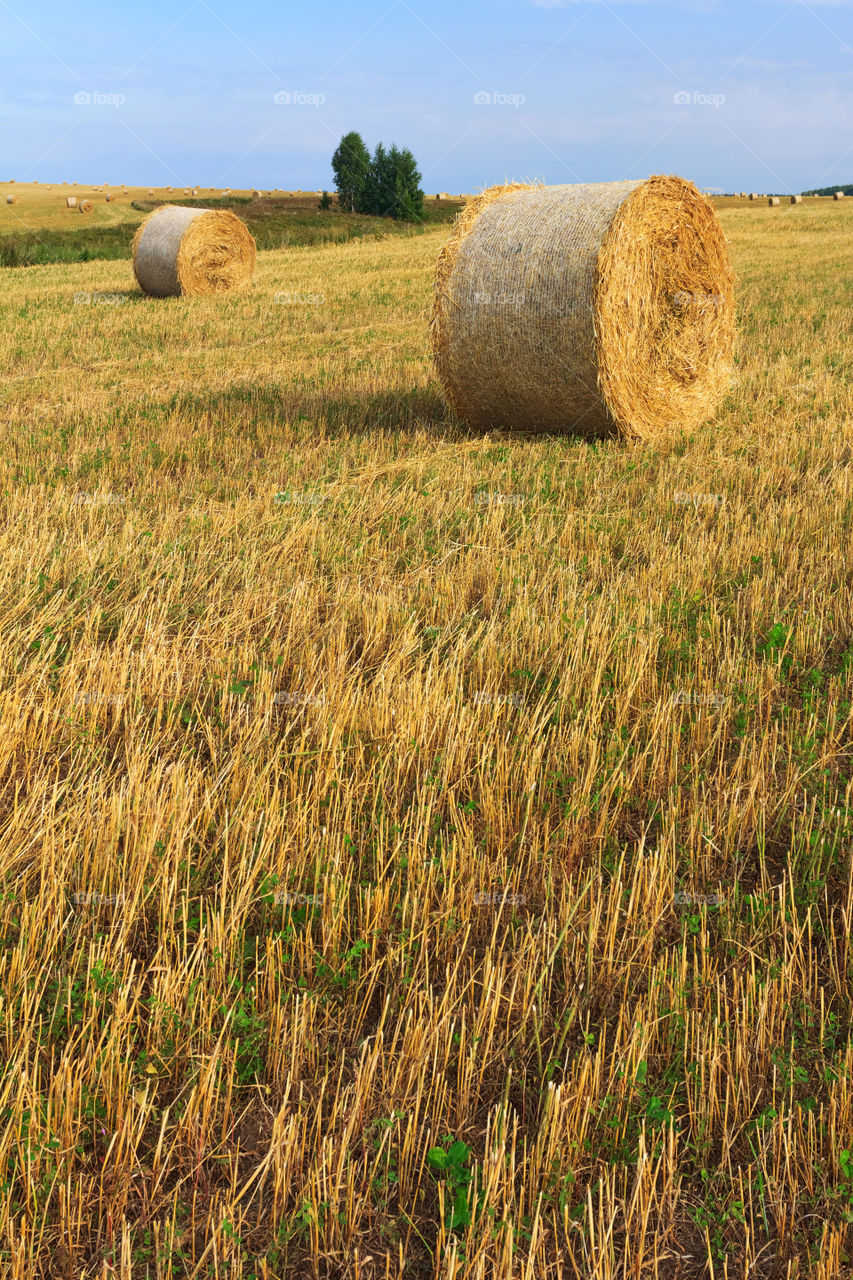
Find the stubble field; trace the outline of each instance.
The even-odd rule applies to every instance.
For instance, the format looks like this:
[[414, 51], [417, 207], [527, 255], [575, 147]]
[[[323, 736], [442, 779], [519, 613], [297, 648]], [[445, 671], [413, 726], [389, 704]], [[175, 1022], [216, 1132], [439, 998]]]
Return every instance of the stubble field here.
[[850, 1277], [853, 1210], [853, 1039], [851, 1032], [853, 569], [851, 565], [853, 208], [821, 200], [797, 208], [721, 207], [740, 283], [737, 381], [717, 417], [699, 432], [654, 447], [505, 431], [470, 434], [447, 413], [431, 369], [427, 326], [432, 270], [445, 231], [261, 253], [251, 287], [218, 299], [145, 300], [121, 260], [4, 270], [0, 295], [0, 576], [0, 1260], [8, 1277], [501, 1278]]

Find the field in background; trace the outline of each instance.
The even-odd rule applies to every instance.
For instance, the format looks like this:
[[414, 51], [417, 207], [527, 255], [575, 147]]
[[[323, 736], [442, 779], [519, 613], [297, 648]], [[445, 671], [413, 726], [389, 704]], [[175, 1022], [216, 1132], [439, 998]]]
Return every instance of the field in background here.
[[[345, 213], [336, 208], [320, 211], [318, 193], [259, 193], [239, 191], [223, 197], [218, 190], [200, 190], [198, 197], [160, 189], [149, 197], [148, 189], [138, 188], [113, 193], [114, 199], [107, 203], [104, 189], [53, 188], [50, 192], [38, 185], [0, 184], [0, 268], [106, 259], [128, 260], [134, 232], [144, 217], [162, 203], [232, 210], [246, 222], [260, 250], [325, 243], [340, 243], [364, 237], [379, 238], [395, 235], [411, 235], [423, 229], [410, 223]], [[450, 223], [461, 206], [459, 201], [428, 199], [425, 203], [425, 224]], [[86, 214], [64, 205], [67, 194], [93, 202], [93, 210]], [[9, 191], [16, 196], [16, 203], [10, 206], [4, 202]]]
[[853, 1210], [851, 695], [853, 691], [851, 365], [853, 207], [820, 200], [795, 209], [723, 208], [740, 282], [737, 382], [716, 420], [691, 436], [653, 447], [463, 429], [447, 413], [431, 371], [426, 328], [432, 269], [444, 232], [261, 253], [252, 287], [222, 299], [144, 300], [123, 261], [5, 270], [0, 305], [2, 547], [0, 753], [0, 1258], [9, 1277], [464, 1277], [850, 1277]]

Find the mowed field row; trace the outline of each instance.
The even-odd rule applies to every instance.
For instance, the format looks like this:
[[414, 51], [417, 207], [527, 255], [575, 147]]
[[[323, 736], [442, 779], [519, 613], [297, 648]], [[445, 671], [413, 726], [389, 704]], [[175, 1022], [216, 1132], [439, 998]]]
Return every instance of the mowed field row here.
[[8, 1276], [501, 1277], [743, 1276], [849, 1276], [853, 1204], [851, 1040], [853, 573], [851, 566], [853, 207], [822, 200], [792, 209], [722, 208], [739, 282], [738, 377], [715, 422], [655, 447], [506, 431], [470, 433], [447, 412], [432, 371], [427, 330], [433, 269], [444, 232], [262, 253], [251, 286], [220, 298], [146, 300], [121, 260], [4, 270], [0, 295], [0, 576], [0, 1258]]

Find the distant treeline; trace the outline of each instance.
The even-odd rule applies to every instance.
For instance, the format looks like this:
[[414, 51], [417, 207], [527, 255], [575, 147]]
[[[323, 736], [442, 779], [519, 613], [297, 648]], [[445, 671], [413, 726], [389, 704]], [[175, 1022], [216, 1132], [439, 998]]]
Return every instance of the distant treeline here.
[[803, 191], [803, 196], [832, 196], [838, 191], [844, 192], [845, 196], [853, 196], [853, 183], [850, 184], [833, 186]]

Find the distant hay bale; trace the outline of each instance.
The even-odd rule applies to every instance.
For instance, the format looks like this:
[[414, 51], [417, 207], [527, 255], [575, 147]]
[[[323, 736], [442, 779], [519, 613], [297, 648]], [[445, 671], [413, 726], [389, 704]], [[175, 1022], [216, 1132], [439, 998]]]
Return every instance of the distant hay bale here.
[[78, 202], [78, 208], [81, 213], [86, 214], [93, 212], [94, 207], [93, 202], [87, 199], [84, 199]]
[[450, 194], [446, 192], [442, 192], [438, 194], [437, 199], [442, 200], [449, 200], [452, 198]]
[[803, 199], [802, 195], [792, 195], [789, 202], [793, 205], [801, 204], [803, 203]]
[[261, 198], [262, 194], [260, 190], [252, 190], [252, 198], [254, 199]]
[[749, 195], [749, 199], [750, 201], [754, 201], [758, 199], [759, 197], [757, 193], [750, 193]]
[[254, 271], [256, 256], [255, 242], [244, 223], [231, 212], [164, 205], [149, 215], [139, 226], [132, 244], [134, 274], [143, 292], [156, 297], [208, 294], [227, 290], [249, 281]]
[[839, 201], [845, 198], [845, 191], [836, 191], [833, 197], [835, 201]]
[[115, 195], [108, 192], [105, 197], [105, 202], [110, 203], [115, 199]]
[[193, 197], [197, 197], [200, 195], [200, 191], [198, 188], [194, 188], [192, 192]]
[[571, 430], [591, 436], [620, 431], [627, 436], [649, 440], [674, 427], [688, 429], [711, 415], [730, 384], [734, 334], [734, 281], [724, 234], [711, 203], [691, 184], [677, 177], [655, 176], [648, 180], [549, 187], [515, 183], [492, 188], [467, 201], [437, 262], [431, 323], [432, 345], [437, 372], [451, 407], [469, 426]]
[[154, 189], [148, 189], [148, 190], [147, 194], [150, 196], [154, 196], [155, 192], [154, 193]]
[[780, 205], [781, 201], [779, 197], [768, 197], [768, 206], [775, 207]]
[[70, 209], [77, 209], [77, 201], [76, 197], [72, 196], [66, 196], [66, 207]]
[[6, 195], [6, 204], [12, 205], [16, 203], [16, 196], [10, 193]]

